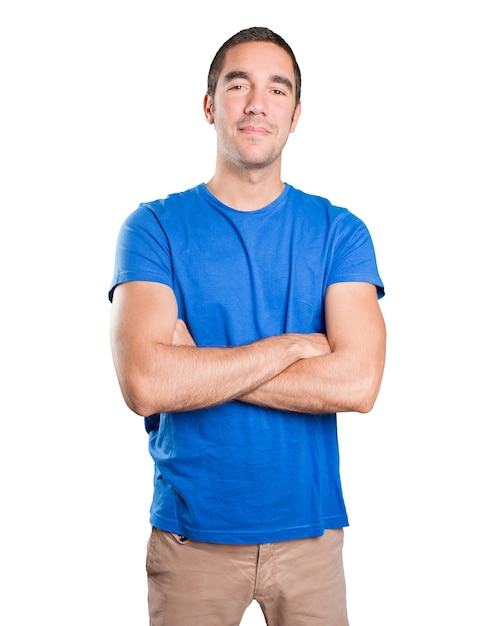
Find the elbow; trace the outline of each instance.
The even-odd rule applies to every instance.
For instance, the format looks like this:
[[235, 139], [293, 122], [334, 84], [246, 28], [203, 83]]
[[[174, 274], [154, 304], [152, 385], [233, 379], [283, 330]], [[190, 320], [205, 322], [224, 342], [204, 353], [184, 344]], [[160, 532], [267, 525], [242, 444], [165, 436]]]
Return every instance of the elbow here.
[[351, 411], [364, 414], [370, 413], [375, 404], [380, 389], [381, 381], [381, 376], [364, 381], [363, 383], [357, 391], [354, 397], [354, 405]]
[[358, 413], [365, 414], [369, 413], [373, 409], [377, 396], [368, 395], [363, 397], [356, 401], [353, 411]]
[[156, 413], [159, 411], [155, 411], [151, 405], [144, 396], [143, 394], [138, 393], [132, 389], [122, 389], [122, 394], [125, 402], [127, 406], [131, 411], [140, 416], [145, 417]]
[[139, 378], [132, 380], [126, 378], [119, 381], [123, 398], [128, 408], [137, 415], [144, 417], [158, 413], [163, 412], [164, 408], [156, 406], [153, 398], [149, 391], [149, 386], [143, 382], [143, 380]]
[[136, 376], [128, 377], [123, 381], [120, 384], [124, 400], [129, 409], [138, 415], [144, 417], [161, 413], [170, 413], [188, 410], [189, 406], [187, 402], [181, 401], [181, 399], [177, 394], [177, 389], [173, 381], [159, 380], [155, 383], [153, 377], [141, 374], [138, 371]]
[[125, 401], [129, 409], [137, 415], [144, 417], [158, 413], [162, 411], [157, 411], [148, 403], [140, 399], [133, 397], [129, 398], [125, 397]]

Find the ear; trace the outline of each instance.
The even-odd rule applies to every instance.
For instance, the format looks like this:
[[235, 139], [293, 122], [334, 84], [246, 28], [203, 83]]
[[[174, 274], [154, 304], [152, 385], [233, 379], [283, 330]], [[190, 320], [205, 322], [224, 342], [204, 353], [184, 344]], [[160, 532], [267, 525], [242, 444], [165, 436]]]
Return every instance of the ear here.
[[297, 123], [300, 117], [301, 111], [301, 103], [300, 100], [296, 107], [294, 112], [291, 125], [290, 132], [294, 132], [295, 129], [297, 125]]
[[212, 98], [206, 93], [204, 97], [204, 109], [206, 120], [209, 124], [213, 124], [214, 122], [214, 106]]

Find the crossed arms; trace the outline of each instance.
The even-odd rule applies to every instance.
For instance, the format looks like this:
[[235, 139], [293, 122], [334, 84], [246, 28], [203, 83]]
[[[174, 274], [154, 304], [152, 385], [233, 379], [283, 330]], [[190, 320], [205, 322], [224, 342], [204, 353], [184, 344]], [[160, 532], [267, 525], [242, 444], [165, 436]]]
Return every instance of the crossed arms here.
[[250, 344], [230, 348], [197, 347], [184, 324], [178, 317], [177, 304], [173, 291], [166, 285], [150, 282], [134, 281], [118, 285], [113, 296], [111, 327], [111, 340], [114, 363], [123, 397], [131, 411], [143, 416], [166, 411], [171, 412], [184, 411], [207, 407], [237, 399], [244, 402], [288, 411], [317, 414], [354, 411], [364, 413], [371, 410], [378, 394], [384, 369], [386, 336], [385, 327], [374, 286], [367, 283], [339, 283], [329, 287], [324, 298], [327, 334], [285, 334], [263, 339]]

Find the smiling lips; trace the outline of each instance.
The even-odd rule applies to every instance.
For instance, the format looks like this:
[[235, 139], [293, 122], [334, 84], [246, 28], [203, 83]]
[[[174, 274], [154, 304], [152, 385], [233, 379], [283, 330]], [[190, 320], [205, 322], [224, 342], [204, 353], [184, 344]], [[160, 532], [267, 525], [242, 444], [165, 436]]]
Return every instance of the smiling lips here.
[[243, 126], [239, 128], [240, 132], [245, 133], [243, 134], [248, 134], [260, 136], [265, 136], [269, 134], [271, 134], [269, 130], [267, 128], [259, 126], [253, 126], [247, 125], [249, 126]]

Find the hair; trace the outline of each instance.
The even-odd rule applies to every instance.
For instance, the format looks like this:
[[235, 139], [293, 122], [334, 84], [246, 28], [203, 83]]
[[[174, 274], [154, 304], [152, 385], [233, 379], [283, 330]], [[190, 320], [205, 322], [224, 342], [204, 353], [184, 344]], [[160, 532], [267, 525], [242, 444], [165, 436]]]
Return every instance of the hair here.
[[301, 74], [300, 69], [292, 49], [282, 37], [266, 27], [252, 27], [240, 31], [228, 39], [220, 48], [216, 54], [210, 66], [207, 83], [207, 92], [210, 97], [214, 98], [216, 86], [223, 67], [227, 51], [231, 48], [242, 43], [251, 42], [268, 42], [276, 44], [286, 51], [290, 57], [294, 68], [296, 92], [296, 105], [299, 103], [301, 94]]

